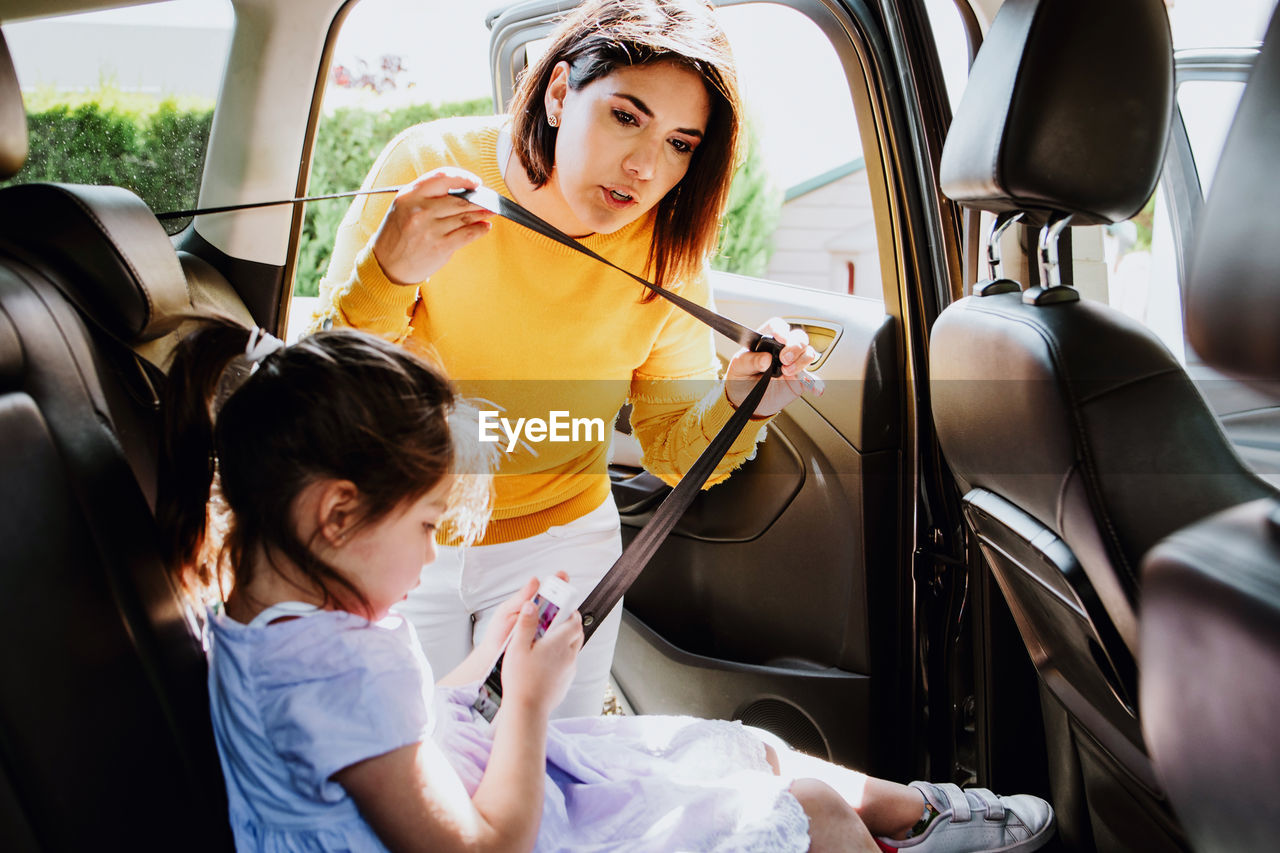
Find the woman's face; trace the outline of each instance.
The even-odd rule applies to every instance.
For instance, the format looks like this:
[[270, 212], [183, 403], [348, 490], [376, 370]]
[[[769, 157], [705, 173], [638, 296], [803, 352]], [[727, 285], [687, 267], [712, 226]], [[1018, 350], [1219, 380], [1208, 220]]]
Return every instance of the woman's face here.
[[711, 104], [701, 76], [684, 66], [667, 62], [621, 68], [575, 91], [568, 86], [568, 64], [561, 61], [554, 70], [547, 89], [546, 102], [548, 115], [558, 118], [554, 168], [548, 186], [556, 191], [554, 222], [570, 234], [611, 233], [637, 220], [651, 209], [684, 177], [706, 130]]

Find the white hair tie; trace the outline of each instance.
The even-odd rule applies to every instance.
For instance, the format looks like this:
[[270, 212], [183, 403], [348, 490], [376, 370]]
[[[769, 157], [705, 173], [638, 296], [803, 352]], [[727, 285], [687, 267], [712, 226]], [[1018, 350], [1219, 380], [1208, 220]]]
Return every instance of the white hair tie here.
[[284, 347], [284, 342], [259, 327], [253, 329], [247, 343], [244, 356], [251, 364], [250, 373], [256, 372], [262, 360]]

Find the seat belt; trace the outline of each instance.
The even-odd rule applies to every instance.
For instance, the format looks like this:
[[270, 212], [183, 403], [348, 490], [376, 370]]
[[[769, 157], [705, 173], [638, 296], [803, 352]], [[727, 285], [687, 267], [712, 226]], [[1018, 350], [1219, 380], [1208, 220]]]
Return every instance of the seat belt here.
[[[741, 404], [655, 511], [653, 515], [578, 608], [581, 613], [585, 644], [622, 598], [705, 483], [754, 413], [772, 378], [781, 374], [781, 343], [770, 336], [765, 336], [688, 299], [658, 286], [610, 261], [552, 226], [515, 202], [482, 185], [474, 189], [449, 191], [453, 195], [460, 197], [617, 270], [676, 305], [716, 331], [751, 351], [766, 351], [772, 354], [772, 368], [763, 374]], [[491, 723], [501, 703], [501, 670], [505, 655], [501, 655], [484, 681], [474, 707]]]
[[762, 375], [746, 398], [660, 505], [650, 520], [578, 608], [583, 617], [584, 643], [608, 615], [712, 473], [755, 411], [771, 379], [781, 373], [780, 353], [782, 346], [775, 338], [763, 335], [681, 296], [659, 287], [608, 260], [552, 226], [515, 202], [482, 185], [475, 189], [451, 190], [450, 194], [460, 197], [596, 260], [624, 274], [675, 304], [718, 332], [750, 350], [771, 352], [773, 359], [771, 370]]
[[[451, 189], [450, 193], [591, 258], [631, 278], [747, 350], [772, 354], [771, 369], [763, 374], [741, 404], [684, 475], [578, 609], [582, 617], [585, 644], [625, 594], [697, 494], [755, 412], [772, 378], [780, 375], [782, 343], [656, 285], [600, 255], [506, 197], [483, 185], [473, 189]], [[273, 205], [399, 191], [403, 187], [392, 187], [273, 202], [262, 202], [159, 214], [159, 220]], [[475, 707], [491, 722], [501, 703], [501, 669], [504, 657], [500, 656], [482, 685]]]

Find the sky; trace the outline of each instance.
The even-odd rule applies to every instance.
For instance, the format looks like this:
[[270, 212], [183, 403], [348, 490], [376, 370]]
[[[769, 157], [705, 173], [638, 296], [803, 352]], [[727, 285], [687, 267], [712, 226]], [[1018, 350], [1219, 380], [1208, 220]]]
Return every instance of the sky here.
[[[192, 92], [213, 98], [234, 15], [229, 0], [171, 0], [161, 3], [38, 22], [4, 25], [22, 86], [91, 87], [106, 76], [121, 86], [174, 94]], [[837, 57], [814, 24], [793, 11], [765, 3], [725, 8], [721, 14], [742, 73], [742, 86], [760, 138], [758, 145], [776, 181], [784, 189], [848, 162], [859, 154], [851, 106]], [[483, 22], [486, 13], [504, 0], [360, 0], [345, 21], [335, 51], [335, 61], [355, 68], [363, 61], [375, 67], [384, 54], [398, 55], [404, 66], [397, 91], [381, 103], [407, 99], [436, 102], [491, 96], [488, 67], [489, 33]], [[1249, 42], [1261, 38], [1273, 0], [1169, 0], [1171, 25], [1177, 47], [1195, 47]], [[948, 85], [956, 98], [964, 78], [966, 54], [958, 16], [950, 0], [927, 0]], [[123, 57], [99, 56], [104, 26], [136, 32]], [[182, 28], [174, 37], [157, 38], [137, 28], [151, 24]], [[343, 91], [332, 104], [371, 97]], [[181, 61], [204, 51], [209, 61]], [[162, 80], [156, 78], [158, 69], [166, 69]]]

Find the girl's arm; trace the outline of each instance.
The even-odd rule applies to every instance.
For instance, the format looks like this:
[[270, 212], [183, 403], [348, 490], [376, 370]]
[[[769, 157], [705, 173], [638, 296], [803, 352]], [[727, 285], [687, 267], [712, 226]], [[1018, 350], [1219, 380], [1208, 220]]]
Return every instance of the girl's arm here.
[[413, 744], [344, 768], [332, 777], [353, 797], [363, 816], [386, 846], [393, 851], [528, 851], [534, 846], [540, 821], [545, 780], [546, 733], [550, 710], [562, 697], [572, 677], [576, 655], [582, 641], [581, 621], [577, 615], [551, 630], [535, 644], [536, 613], [531, 604], [521, 608], [508, 649], [503, 675], [504, 703], [495, 725], [494, 740], [487, 768], [477, 789], [471, 798], [441, 751], [431, 740]]

